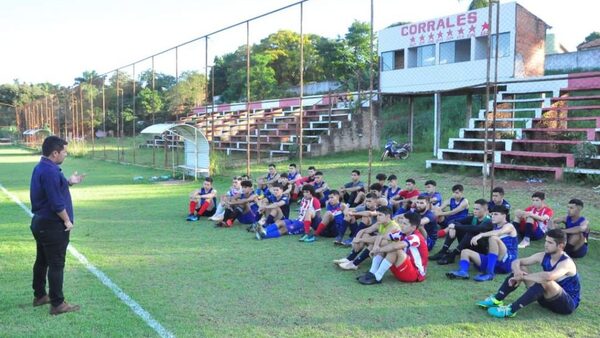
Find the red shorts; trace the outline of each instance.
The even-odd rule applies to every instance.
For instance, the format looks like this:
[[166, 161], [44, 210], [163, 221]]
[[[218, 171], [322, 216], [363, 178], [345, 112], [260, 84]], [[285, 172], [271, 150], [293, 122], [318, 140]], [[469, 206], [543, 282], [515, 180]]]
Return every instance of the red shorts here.
[[408, 283], [417, 282], [423, 281], [424, 279], [419, 273], [413, 262], [410, 258], [406, 258], [403, 263], [399, 266], [392, 265], [390, 270], [399, 281]]

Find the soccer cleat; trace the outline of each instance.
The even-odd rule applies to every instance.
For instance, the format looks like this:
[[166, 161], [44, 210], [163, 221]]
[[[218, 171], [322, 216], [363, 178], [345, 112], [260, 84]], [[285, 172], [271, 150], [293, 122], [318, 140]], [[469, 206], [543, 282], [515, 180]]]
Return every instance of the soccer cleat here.
[[306, 237], [303, 242], [307, 243], [311, 243], [316, 241], [316, 237], [314, 235], [310, 235]]
[[469, 279], [469, 276], [468, 272], [458, 270], [456, 271], [451, 271], [447, 273], [446, 274], [447, 278], [452, 279], [462, 279], [464, 280]]
[[195, 215], [191, 214], [185, 219], [188, 221], [198, 221], [198, 217]]
[[446, 265], [454, 263], [456, 256], [456, 255], [452, 253], [448, 253], [443, 256], [437, 261], [438, 265]]
[[349, 238], [347, 239], [343, 241], [342, 240], [342, 245], [346, 247], [348, 247], [352, 245], [352, 241], [353, 239], [351, 238]]
[[362, 276], [358, 278], [358, 282], [364, 285], [369, 285], [378, 284], [382, 282], [380, 281], [378, 281], [375, 276], [375, 275], [370, 272], [368, 272]]
[[513, 317], [517, 314], [512, 312], [510, 304], [505, 306], [503, 305], [504, 306], [491, 307], [487, 309], [488, 313], [492, 316], [498, 318], [502, 318]]
[[347, 261], [349, 262], [339, 264], [338, 266], [342, 269], [345, 270], [356, 270], [359, 268], [352, 262], [354, 261]]
[[343, 259], [339, 259], [333, 260], [333, 263], [338, 265], [341, 264], [345, 263], [350, 262], [347, 258], [341, 258]]
[[245, 229], [249, 232], [256, 232], [257, 226], [258, 228], [258, 223], [254, 223], [250, 225]]
[[494, 274], [490, 274], [486, 273], [484, 274], [478, 274], [478, 275], [474, 277], [474, 280], [478, 282], [491, 281], [493, 280], [495, 275]]
[[518, 248], [520, 248], [520, 249], [528, 247], [530, 244], [530, 239], [528, 238], [523, 238], [523, 240], [518, 244]]
[[485, 300], [478, 302], [477, 301], [477, 305], [485, 309], [494, 307], [503, 306], [503, 301], [499, 300], [497, 300], [493, 295], [489, 295]]
[[428, 258], [430, 261], [434, 260], [436, 261], [440, 259], [446, 255], [447, 253], [448, 252], [444, 250], [440, 250], [439, 252], [435, 254], [428, 257]]
[[336, 236], [333, 243], [334, 245], [338, 246], [342, 245], [342, 241], [343, 237], [341, 236]]
[[262, 240], [263, 238], [262, 234], [260, 233], [262, 232], [256, 231], [255, 234], [256, 239], [258, 240]]
[[308, 238], [308, 235], [305, 234], [301, 236], [299, 240], [299, 242], [303, 242], [307, 239], [305, 238]]

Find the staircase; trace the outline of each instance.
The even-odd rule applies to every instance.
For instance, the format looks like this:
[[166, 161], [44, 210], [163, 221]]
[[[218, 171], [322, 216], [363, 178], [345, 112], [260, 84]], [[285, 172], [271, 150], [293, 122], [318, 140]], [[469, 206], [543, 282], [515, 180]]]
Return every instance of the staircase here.
[[[214, 143], [215, 149], [222, 151], [229, 155], [236, 152], [247, 152], [249, 142], [251, 152], [258, 152], [263, 156], [271, 158], [278, 156], [286, 156], [293, 152], [298, 152], [300, 120], [300, 101], [297, 97], [290, 99], [270, 100], [250, 103], [250, 114], [248, 114], [246, 103], [221, 105], [215, 106], [213, 114], [210, 105], [206, 114], [206, 107], [199, 107], [191, 114], [181, 119], [181, 122], [193, 124], [203, 131], [209, 141]], [[303, 153], [310, 155], [322, 155], [327, 149], [320, 149], [326, 146], [332, 135], [341, 130], [352, 129], [354, 107], [349, 102], [340, 100], [341, 94], [331, 95], [320, 95], [305, 97], [303, 101], [303, 117], [302, 121], [303, 137]], [[251, 131], [248, 138], [248, 126]], [[343, 94], [344, 98], [349, 94]]]
[[[536, 176], [550, 176], [557, 180], [562, 180], [565, 174], [577, 174], [600, 175], [600, 87], [600, 73], [597, 78], [581, 80], [549, 81], [545, 83], [506, 85], [506, 91], [497, 94], [495, 144], [495, 151], [492, 158], [492, 143], [494, 122], [492, 118], [493, 102], [490, 102], [487, 110], [481, 110], [478, 117], [470, 119], [468, 128], [462, 128], [457, 138], [450, 138], [447, 149], [439, 149], [436, 159], [426, 161], [426, 167], [470, 167], [481, 168], [482, 172], [489, 173], [493, 162], [495, 172], [516, 172], [527, 177]], [[595, 151], [595, 155], [588, 156], [584, 161], [577, 161], [574, 154], [574, 148], [584, 146]], [[488, 145], [488, 154], [484, 154], [484, 143]], [[484, 156], [487, 156], [487, 166], [484, 167]], [[486, 124], [488, 128], [487, 141], [485, 137]], [[536, 88], [529, 91], [527, 87]]]

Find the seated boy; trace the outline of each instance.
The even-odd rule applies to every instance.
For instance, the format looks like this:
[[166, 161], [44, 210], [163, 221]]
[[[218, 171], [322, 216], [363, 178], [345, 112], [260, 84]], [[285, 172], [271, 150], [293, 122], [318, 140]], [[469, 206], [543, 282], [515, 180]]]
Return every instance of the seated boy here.
[[309, 166], [307, 170], [307, 176], [301, 177], [300, 177], [295, 181], [294, 194], [292, 196], [294, 200], [297, 200], [299, 194], [300, 194], [302, 187], [306, 184], [313, 185], [315, 179], [316, 169], [314, 166]]
[[340, 202], [340, 193], [336, 190], [332, 190], [329, 194], [325, 212], [322, 216], [322, 220], [311, 234], [316, 236], [331, 237], [336, 237], [335, 241], [341, 244], [342, 237], [338, 235], [340, 229], [343, 229], [344, 216], [344, 212], [347, 207], [344, 203]]
[[471, 241], [471, 245], [476, 245], [481, 238], [488, 238], [488, 254], [486, 255], [477, 252], [470, 249], [465, 249], [461, 251], [461, 259], [459, 263], [459, 270], [447, 273], [446, 276], [451, 279], [469, 279], [468, 269], [471, 261], [479, 268], [481, 273], [473, 279], [480, 282], [493, 280], [496, 273], [501, 273], [505, 274], [511, 272], [511, 263], [518, 258], [517, 236], [517, 232], [514, 226], [506, 218], [508, 210], [502, 206], [496, 206], [491, 211], [491, 219], [494, 226], [492, 231], [481, 233], [473, 237]]
[[232, 227], [234, 222], [236, 219], [243, 224], [250, 225], [256, 222], [260, 219], [260, 215], [258, 212], [258, 206], [256, 202], [258, 197], [253, 190], [253, 185], [251, 181], [246, 180], [241, 182], [242, 190], [242, 194], [238, 197], [232, 199], [224, 205], [225, 209], [225, 212], [223, 220], [214, 225], [217, 227]]
[[234, 176], [232, 181], [232, 185], [225, 195], [220, 196], [220, 202], [217, 207], [215, 214], [208, 220], [215, 221], [221, 221], [223, 218], [225, 210], [223, 205], [230, 201], [234, 197], [239, 196], [242, 192], [241, 186], [242, 178], [238, 176]]
[[377, 174], [375, 178], [376, 178], [377, 182], [378, 183], [380, 184], [382, 188], [380, 192], [382, 196], [384, 196], [386, 191], [387, 191], [388, 187], [386, 184], [387, 175], [383, 173], [378, 173], [380, 174]]
[[360, 171], [355, 169], [356, 170], [352, 170], [351, 178], [351, 182], [347, 183], [342, 187], [339, 190], [343, 197], [343, 201], [352, 208], [353, 208], [362, 203], [364, 199], [365, 184], [360, 180]]
[[217, 191], [212, 188], [213, 179], [210, 177], [205, 177], [202, 188], [194, 191], [190, 194], [189, 210], [189, 214], [186, 221], [198, 221], [199, 217], [203, 216], [210, 217], [215, 214], [217, 201], [216, 200], [216, 195]]
[[559, 223], [565, 224], [565, 227], [561, 229], [567, 236], [567, 242], [564, 251], [572, 258], [582, 258], [587, 254], [588, 248], [589, 224], [585, 217], [581, 216], [581, 212], [584, 206], [583, 202], [578, 199], [571, 199], [568, 203], [568, 209], [567, 216], [554, 219], [550, 228], [557, 228]]
[[[429, 252], [434, 246], [437, 240], [437, 230], [438, 232], [437, 218], [434, 213], [430, 209], [430, 203], [428, 198], [423, 196], [419, 196], [415, 202], [412, 211], [418, 213], [421, 217], [421, 221], [418, 229], [425, 239], [426, 237], [426, 245]], [[402, 217], [401, 215], [397, 217]]]
[[548, 228], [548, 221], [553, 217], [553, 210], [544, 203], [545, 195], [542, 191], [533, 193], [531, 198], [532, 204], [524, 210], [515, 210], [515, 225], [517, 228], [519, 235], [523, 237], [522, 241], [519, 244], [519, 248], [525, 248], [530, 245], [530, 241], [543, 239]]
[[274, 184], [271, 189], [272, 191], [272, 196], [270, 200], [263, 199], [259, 202], [259, 206], [258, 211], [263, 217], [259, 222], [261, 225], [274, 223], [285, 218], [289, 218], [290, 206], [289, 196], [283, 193], [283, 187], [279, 184]]
[[[291, 163], [288, 168], [287, 180], [291, 187], [290, 193], [291, 201], [293, 201], [297, 200], [298, 196], [298, 194], [296, 190], [296, 184], [300, 179], [301, 181], [302, 177], [298, 171], [297, 168], [296, 164], [292, 163]], [[284, 176], [283, 174], [282, 177]]]
[[[481, 253], [487, 253], [487, 243], [479, 243], [475, 246], [470, 245], [472, 238], [480, 233], [490, 231], [494, 229], [488, 211], [488, 202], [484, 199], [479, 199], [475, 201], [473, 209], [473, 215], [458, 219], [449, 224], [447, 228], [443, 230], [446, 234], [443, 246], [438, 253], [430, 257], [430, 260], [437, 260], [439, 265], [446, 265], [454, 262], [456, 256], [463, 250], [468, 248]], [[459, 244], [455, 249], [450, 250], [451, 245], [458, 238]]]
[[300, 208], [297, 219], [292, 220], [285, 218], [279, 220], [273, 223], [266, 224], [265, 226], [258, 225], [256, 233], [256, 238], [260, 240], [262, 239], [275, 238], [285, 235], [305, 234], [299, 240], [305, 242], [314, 241], [314, 235], [310, 241], [309, 238], [310, 229], [313, 223], [319, 224], [321, 222], [320, 213], [320, 204], [318, 200], [314, 195], [314, 187], [308, 184], [307, 184], [302, 187], [303, 198], [300, 202]]
[[[376, 209], [373, 213], [376, 221], [370, 226], [359, 231], [358, 232], [352, 241], [352, 251], [347, 257], [333, 261], [342, 269], [345, 270], [356, 270], [359, 264], [369, 257], [370, 251], [378, 238], [386, 237], [390, 234], [399, 230], [398, 226], [396, 222], [391, 221], [391, 209], [385, 206]], [[384, 220], [384, 222], [379, 221]]]
[[401, 189], [398, 185], [397, 176], [392, 174], [388, 178], [388, 183], [389, 185], [384, 194], [384, 195], [388, 201], [388, 205], [391, 209], [392, 208], [391, 199], [398, 195], [400, 193]]
[[328, 199], [328, 196], [330, 192], [329, 188], [327, 184], [323, 179], [323, 174], [321, 171], [317, 171], [314, 176], [314, 180], [313, 185], [315, 189], [316, 197], [319, 198], [321, 205], [325, 205]]
[[427, 180], [425, 183], [425, 192], [421, 193], [421, 195], [428, 197], [430, 201], [432, 208], [435, 207], [440, 207], [442, 204], [443, 200], [441, 195], [437, 190], [437, 185], [436, 181], [432, 180]]
[[[567, 315], [573, 313], [579, 305], [580, 299], [580, 281], [575, 262], [563, 252], [566, 244], [566, 237], [561, 229], [552, 229], [547, 232], [544, 247], [544, 251], [525, 258], [515, 260], [512, 265], [512, 273], [504, 280], [497, 293], [476, 304], [487, 309], [488, 314], [496, 318], [514, 317], [518, 311], [536, 301], [543, 307], [555, 313]], [[522, 284], [526, 284], [527, 290], [515, 301], [508, 305], [504, 305], [504, 299]], [[539, 272], [530, 272], [528, 266], [540, 263], [543, 271]]]
[[348, 227], [350, 227], [350, 235], [348, 239], [342, 241], [342, 245], [351, 247], [353, 239], [360, 230], [370, 226], [376, 222], [377, 196], [371, 193], [366, 195], [364, 204], [360, 205], [355, 208], [346, 208], [344, 211], [344, 220], [342, 225], [338, 230], [338, 236], [343, 237]]
[[272, 163], [268, 165], [268, 171], [264, 178], [264, 182], [267, 186], [271, 186], [272, 184], [276, 183], [280, 176], [276, 169], [276, 165]]
[[419, 190], [416, 188], [416, 184], [414, 179], [410, 178], [405, 181], [405, 189], [401, 190], [399, 194], [391, 200], [392, 205], [395, 212], [394, 216], [400, 215], [409, 211], [412, 206], [412, 204], [417, 198], [420, 194]]
[[511, 206], [509, 202], [504, 199], [505, 192], [503, 188], [501, 187], [495, 187], [492, 191], [492, 197], [491, 201], [488, 202], [488, 210], [490, 210], [495, 206], [501, 205], [505, 207], [505, 208], [509, 210], [509, 212], [507, 216], [510, 221], [510, 212]]
[[397, 280], [407, 283], [420, 282], [425, 281], [428, 262], [428, 251], [423, 236], [417, 229], [420, 223], [420, 216], [414, 212], [405, 213], [400, 219], [400, 230], [389, 234], [387, 238], [379, 238], [373, 246], [372, 253], [373, 256], [371, 268], [366, 274], [357, 279], [361, 284], [368, 285], [381, 283], [384, 274], [390, 269]]
[[[464, 188], [461, 184], [457, 184], [452, 187], [453, 196], [448, 200], [443, 202], [441, 206], [433, 210], [438, 218], [438, 224], [444, 229], [451, 223], [458, 219], [463, 218], [468, 216], [469, 210], [469, 203], [467, 199], [463, 196]], [[437, 237], [441, 237], [445, 236], [445, 233], [439, 232]], [[447, 207], [449, 210], [444, 211]]]

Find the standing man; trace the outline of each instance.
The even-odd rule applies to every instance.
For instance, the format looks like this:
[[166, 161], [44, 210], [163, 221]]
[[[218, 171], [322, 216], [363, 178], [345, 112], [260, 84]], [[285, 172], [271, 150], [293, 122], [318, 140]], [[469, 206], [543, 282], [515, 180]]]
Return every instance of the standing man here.
[[[32, 285], [34, 292], [33, 306], [39, 306], [51, 303], [50, 314], [55, 315], [79, 310], [80, 306], [68, 304], [64, 301], [63, 288], [63, 279], [66, 251], [69, 241], [69, 236], [74, 223], [73, 209], [69, 186], [82, 182], [84, 175], [80, 175], [76, 172], [67, 179], [63, 174], [60, 167], [67, 155], [67, 142], [56, 136], [49, 136], [44, 141], [42, 147], [42, 158], [33, 170], [30, 187], [30, 198], [33, 216], [31, 224], [31, 230], [36, 241], [36, 258], [33, 268], [33, 280]], [[46, 291], [46, 278], [49, 285], [49, 295]]]

